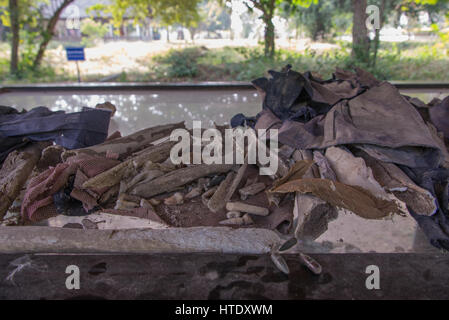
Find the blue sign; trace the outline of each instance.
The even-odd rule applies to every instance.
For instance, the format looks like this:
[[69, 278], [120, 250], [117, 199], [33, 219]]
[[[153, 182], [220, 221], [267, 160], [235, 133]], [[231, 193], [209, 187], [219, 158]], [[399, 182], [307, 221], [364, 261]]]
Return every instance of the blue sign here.
[[85, 58], [84, 47], [66, 47], [67, 60], [70, 61], [85, 61]]

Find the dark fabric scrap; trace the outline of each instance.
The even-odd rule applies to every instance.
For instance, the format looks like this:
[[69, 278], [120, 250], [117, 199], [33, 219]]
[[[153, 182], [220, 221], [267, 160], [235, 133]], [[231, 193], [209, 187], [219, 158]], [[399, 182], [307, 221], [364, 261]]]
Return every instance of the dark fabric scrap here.
[[265, 109], [259, 115], [256, 129], [279, 128], [279, 142], [298, 149], [324, 149], [332, 146], [348, 144], [355, 144], [362, 145], [370, 155], [380, 160], [415, 167], [424, 166], [434, 168], [438, 167], [442, 156], [442, 151], [419, 114], [399, 93], [395, 87], [385, 82], [378, 87], [374, 87], [353, 99], [339, 102], [327, 114], [319, 115], [309, 121], [304, 123], [287, 119], [283, 121], [269, 110]]
[[[351, 99], [364, 92], [367, 87], [360, 84], [359, 75], [351, 73], [352, 77], [348, 75], [343, 79], [339, 79], [334, 75], [333, 79], [324, 81], [315, 77], [309, 72], [303, 74], [291, 70], [291, 66], [287, 65], [281, 72], [269, 71], [271, 78], [260, 78], [253, 81], [252, 83], [264, 99], [263, 104], [263, 110], [269, 110], [278, 118], [283, 121], [287, 119], [294, 121], [305, 123], [320, 115], [327, 113], [335, 104], [345, 99]], [[231, 126], [234, 127], [244, 125], [248, 125], [254, 128], [254, 120], [258, 120], [259, 116], [250, 118], [238, 113], [231, 120]], [[373, 84], [373, 81], [369, 81], [364, 78], [363, 84]]]
[[53, 141], [67, 149], [74, 149], [86, 147], [98, 144], [104, 142], [107, 136], [110, 118], [110, 111], [99, 109], [83, 108], [81, 112], [71, 113], [67, 114], [62, 111], [58, 111], [54, 112], [45, 107], [37, 107], [27, 112], [19, 113], [12, 108], [4, 107], [0, 107], [0, 164], [10, 152], [26, 144], [30, 141]]
[[62, 189], [53, 195], [53, 199], [54, 203], [57, 213], [69, 216], [83, 216], [89, 214], [84, 210], [82, 202], [78, 200], [71, 197], [70, 195], [73, 189], [74, 176], [70, 176], [66, 186]]
[[262, 78], [254, 80], [253, 85], [259, 90], [263, 91], [265, 94], [263, 105], [263, 109], [269, 109], [282, 120], [288, 118], [296, 113], [303, 105], [301, 104], [313, 97], [313, 90], [309, 80], [299, 73], [291, 70], [289, 68], [284, 72], [278, 72], [271, 70], [269, 72], [271, 79]]
[[[427, 216], [417, 214], [408, 205], [408, 209], [435, 247], [449, 249], [449, 175], [447, 151], [431, 122], [444, 136], [447, 146], [449, 135], [449, 96], [443, 100], [435, 99], [426, 105], [418, 99], [401, 95], [395, 87], [387, 82], [381, 82], [369, 73], [361, 69], [357, 69], [353, 72], [338, 69], [330, 80], [317, 79], [309, 72], [303, 75], [293, 71], [289, 65], [280, 72], [270, 72], [272, 79], [261, 78], [252, 82], [264, 99], [262, 111], [256, 116], [255, 130], [279, 129], [278, 142], [296, 149], [309, 150], [320, 150], [339, 145], [361, 150], [378, 161], [396, 164], [419, 186], [429, 191], [438, 202], [438, 208], [435, 214]], [[295, 192], [312, 193], [335, 205], [344, 207], [363, 216], [370, 210], [374, 213], [370, 217], [381, 218], [387, 212], [391, 212], [384, 203], [379, 203], [361, 190], [345, 189], [352, 188], [338, 183], [320, 179], [298, 179], [279, 186], [274, 190], [284, 193]], [[235, 121], [235, 125], [240, 125], [244, 116], [239, 114], [239, 121]], [[359, 201], [350, 202], [357, 193], [360, 197]], [[347, 197], [342, 201], [343, 192], [347, 192]]]
[[449, 169], [440, 168], [430, 170], [422, 168], [418, 169], [412, 169], [405, 167], [401, 167], [415, 183], [428, 190], [438, 201], [438, 205], [437, 212], [431, 216], [423, 216], [416, 213], [411, 207], [407, 206], [407, 208], [411, 214], [415, 219], [433, 246], [442, 249], [449, 250]]
[[449, 139], [449, 96], [442, 101], [438, 104], [434, 106], [432, 106], [429, 110], [430, 118], [433, 123], [437, 129], [443, 133], [445, 139]]

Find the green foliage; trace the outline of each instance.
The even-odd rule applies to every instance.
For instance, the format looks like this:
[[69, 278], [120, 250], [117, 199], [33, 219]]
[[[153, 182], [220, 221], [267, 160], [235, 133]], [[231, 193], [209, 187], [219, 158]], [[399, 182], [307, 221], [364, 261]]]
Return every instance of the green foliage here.
[[[440, 42], [440, 49], [444, 51], [446, 55], [449, 55], [449, 32], [447, 32], [449, 29], [449, 12], [448, 10], [445, 17], [445, 21], [443, 27], [441, 27], [434, 23], [431, 25], [432, 31], [438, 35], [441, 41]], [[446, 30], [445, 31], [445, 32], [441, 30], [442, 29]]]
[[438, 49], [439, 43], [428, 45], [420, 43], [382, 43], [380, 48], [378, 61], [375, 66], [357, 61], [351, 54], [351, 44], [346, 42], [339, 42], [339, 48], [320, 52], [308, 49], [303, 52], [298, 52], [287, 50], [277, 50], [272, 59], [265, 57], [263, 47], [248, 48], [244, 47], [227, 47], [219, 49], [207, 50], [199, 48], [190, 48], [179, 50], [173, 50], [165, 54], [157, 56], [153, 59], [150, 78], [147, 80], [164, 81], [190, 80], [205, 81], [249, 81], [261, 76], [269, 69], [280, 69], [289, 63], [297, 70], [303, 72], [311, 70], [325, 78], [331, 77], [336, 67], [347, 69], [352, 69], [357, 66], [371, 72], [381, 80], [418, 80], [449, 81], [448, 74], [439, 71], [449, 64], [449, 57]]
[[182, 50], [171, 50], [165, 55], [156, 56], [154, 60], [158, 65], [155, 66], [154, 71], [161, 76], [165, 78], [178, 79], [189, 78], [193, 78], [197, 76], [198, 72], [198, 59], [204, 55], [204, 49], [195, 47]]
[[352, 25], [352, 15], [350, 12], [350, 3], [346, 0], [311, 1], [298, 6], [297, 1], [291, 0], [289, 1], [285, 1], [281, 7], [280, 14], [291, 22], [290, 24], [296, 29], [302, 31], [313, 40], [329, 39], [336, 35], [347, 33]]
[[82, 44], [84, 46], [92, 46], [94, 45], [96, 40], [102, 39], [107, 33], [108, 29], [107, 25], [103, 25], [99, 20], [98, 22], [92, 19], [84, 19], [81, 24], [81, 31], [83, 35]]
[[413, 3], [413, 2], [417, 4], [428, 5], [435, 5], [441, 0], [406, 0], [406, 2]]
[[108, 14], [112, 16], [115, 27], [121, 27], [125, 17], [133, 17], [135, 24], [141, 24], [145, 22], [148, 17], [154, 18], [159, 20], [161, 24], [168, 26], [168, 25], [179, 24], [188, 27], [196, 27], [200, 19], [198, 12], [198, 5], [201, 0], [112, 0], [110, 5], [96, 4], [89, 8], [89, 12], [94, 12]]
[[[307, 8], [313, 4], [318, 4], [319, 0], [287, 0], [288, 1], [293, 5], [296, 6], [303, 7]], [[279, 4], [286, 1], [286, 0], [276, 0], [278, 3]]]
[[[11, 28], [11, 33], [8, 35], [9, 39], [17, 45], [11, 45], [14, 49], [11, 53], [12, 58], [15, 63], [11, 63], [11, 73], [17, 73], [16, 77], [23, 77], [23, 73], [27, 73], [29, 69], [38, 70], [48, 44], [52, 37], [56, 23], [63, 9], [75, 0], [66, 0], [56, 3], [50, 3], [50, 0], [22, 0], [15, 2], [9, 2], [9, 0], [0, 0], [0, 17], [2, 24]], [[43, 8], [54, 10], [50, 18], [43, 16]], [[11, 27], [11, 18], [16, 16], [14, 25]]]
[[321, 1], [316, 4], [314, 4], [300, 11], [299, 17], [301, 18], [301, 22], [303, 23], [308, 35], [314, 40], [321, 40], [329, 37], [332, 26], [332, 20], [331, 18], [336, 9], [332, 1], [325, 2]]
[[[307, 8], [313, 4], [317, 4], [319, 0], [242, 0], [248, 9], [249, 12], [253, 12], [255, 8], [261, 12], [261, 16], [259, 17], [263, 22], [265, 26], [264, 43], [265, 47], [264, 51], [264, 55], [270, 58], [274, 57], [275, 49], [275, 28], [273, 23], [273, 19], [277, 11], [282, 11], [286, 7], [303, 7]], [[218, 0], [219, 2], [224, 3], [230, 3], [232, 0]]]
[[8, 10], [8, 0], [0, 0], [0, 23], [8, 27], [10, 26], [10, 14]]
[[9, 73], [9, 60], [5, 58], [0, 58], [0, 79]]
[[[246, 47], [226, 47], [218, 49], [208, 49], [197, 47], [192, 47], [180, 50], [173, 50], [154, 57], [150, 60], [140, 62], [150, 64], [149, 72], [131, 71], [122, 74], [116, 81], [236, 81], [250, 81], [263, 75], [267, 70], [274, 69], [278, 70], [290, 63], [297, 70], [303, 72], [310, 70], [326, 78], [330, 77], [337, 67], [348, 69], [358, 66], [366, 69], [382, 80], [431, 81], [449, 81], [449, 73], [443, 72], [449, 64], [449, 56], [441, 47], [441, 41], [429, 44], [425, 44], [417, 42], [391, 43], [381, 43], [378, 62], [375, 67], [357, 61], [351, 55], [351, 44], [347, 42], [338, 42], [339, 48], [323, 51], [306, 50], [301, 52], [286, 50], [277, 50], [272, 60], [265, 57], [262, 46], [250, 48]], [[74, 81], [77, 76], [60, 69], [53, 69], [49, 66], [44, 64], [38, 73], [31, 70], [24, 70], [20, 79], [9, 76], [9, 59], [0, 58], [0, 81], [18, 83], [68, 81]], [[107, 75], [86, 75], [86, 81], [95, 81]]]
[[20, 72], [15, 75], [10, 75], [9, 70], [9, 59], [0, 58], [0, 82], [5, 83], [34, 83], [57, 82], [61, 82], [69, 80], [69, 78], [65, 73], [58, 74], [52, 66], [48, 65], [44, 65], [39, 68], [39, 70], [33, 70], [30, 66], [30, 60], [25, 58], [25, 62], [21, 62], [20, 66]]
[[[40, 8], [44, 5], [48, 4], [48, 0], [18, 0], [19, 10], [19, 20], [20, 26], [22, 29], [25, 25], [29, 28], [37, 28], [42, 20], [42, 16]], [[8, 0], [0, 0], [0, 19], [3, 25], [9, 27], [10, 25], [10, 15], [8, 3]]]
[[31, 72], [33, 66], [33, 62], [37, 52], [38, 47], [35, 40], [39, 35], [39, 31], [34, 31], [20, 30], [20, 39], [21, 49], [19, 52], [20, 55], [19, 72], [20, 75]]
[[200, 20], [199, 27], [203, 30], [210, 32], [215, 32], [218, 30], [228, 30], [231, 25], [231, 20], [229, 11], [227, 7], [222, 5], [218, 1], [214, 0], [210, 0], [204, 2], [200, 7], [199, 13], [200, 15]]

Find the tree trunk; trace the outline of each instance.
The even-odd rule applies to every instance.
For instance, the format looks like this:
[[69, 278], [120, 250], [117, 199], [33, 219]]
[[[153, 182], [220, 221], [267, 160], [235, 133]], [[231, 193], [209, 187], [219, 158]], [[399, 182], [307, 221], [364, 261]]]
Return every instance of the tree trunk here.
[[19, 38], [20, 25], [19, 20], [19, 13], [18, 0], [9, 0], [10, 21], [11, 27], [12, 37], [11, 48], [10, 71], [11, 74], [17, 74], [18, 70], [18, 60]]
[[34, 70], [38, 69], [41, 63], [44, 56], [45, 51], [48, 45], [54, 34], [54, 30], [62, 12], [68, 5], [75, 0], [64, 0], [60, 6], [56, 9], [49, 21], [45, 29], [42, 34], [43, 38], [39, 46], [38, 52], [34, 60], [32, 69]]
[[366, 12], [367, 4], [367, 0], [352, 0], [353, 10], [353, 25], [352, 34], [353, 38], [352, 55], [360, 61], [365, 62], [369, 62], [369, 42], [368, 31], [366, 25], [366, 21], [367, 17]]
[[273, 24], [271, 19], [267, 19], [265, 22], [266, 26], [265, 27], [264, 41], [265, 45], [264, 52], [265, 56], [269, 57], [273, 57], [274, 55], [275, 44], [274, 33], [274, 24]]
[[263, 19], [265, 23], [265, 31], [264, 38], [265, 46], [264, 53], [266, 57], [273, 58], [275, 51], [275, 28], [272, 19], [274, 14], [275, 4], [275, 0], [269, 0], [267, 7], [263, 10]]
[[194, 44], [195, 42], [194, 38], [196, 33], [196, 28], [191, 28], [189, 29], [192, 43]]
[[265, 25], [264, 36], [264, 55], [271, 58], [274, 56], [275, 48], [275, 32], [274, 34], [275, 28], [272, 19], [274, 14], [275, 8], [275, 0], [268, 0], [264, 1], [260, 0], [251, 0], [255, 8], [259, 9], [262, 13], [262, 19]]

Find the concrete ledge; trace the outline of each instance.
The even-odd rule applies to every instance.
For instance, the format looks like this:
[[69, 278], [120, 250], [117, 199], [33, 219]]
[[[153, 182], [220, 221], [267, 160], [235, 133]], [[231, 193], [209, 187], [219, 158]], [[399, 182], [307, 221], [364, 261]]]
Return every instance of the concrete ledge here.
[[204, 252], [217, 253], [232, 253], [261, 254], [270, 252], [273, 245], [280, 243], [280, 238], [275, 232], [264, 229], [244, 228], [236, 229], [224, 227], [205, 227], [158, 229], [98, 230], [86, 230], [62, 228], [41, 227], [37, 226], [29, 227], [0, 227], [0, 253], [15, 253], [19, 252], [28, 253], [65, 253], [69, 252], [78, 253], [196, 253]]
[[[247, 82], [236, 82], [188, 82], [170, 83], [156, 82], [146, 83], [132, 82], [134, 83], [112, 82], [68, 83], [17, 85], [8, 85], [0, 86], [0, 92], [24, 92], [47, 91], [107, 91], [111, 90], [116, 91], [143, 90], [147, 91], [156, 90], [255, 90], [251, 83]], [[399, 89], [417, 89], [434, 90], [449, 89], [449, 82], [421, 82], [399, 81], [389, 81]]]
[[255, 90], [251, 83], [247, 82], [191, 82], [169, 83], [156, 82], [148, 83], [133, 83], [111, 82], [104, 82], [100, 83], [96, 82], [90, 83], [67, 83], [45, 84], [15, 85], [10, 85], [0, 86], [0, 90], [4, 92], [22, 92], [45, 91], [107, 91], [111, 90], [116, 91], [143, 90], [149, 91], [154, 90], [209, 90], [213, 89], [224, 90], [243, 90], [248, 89]]

